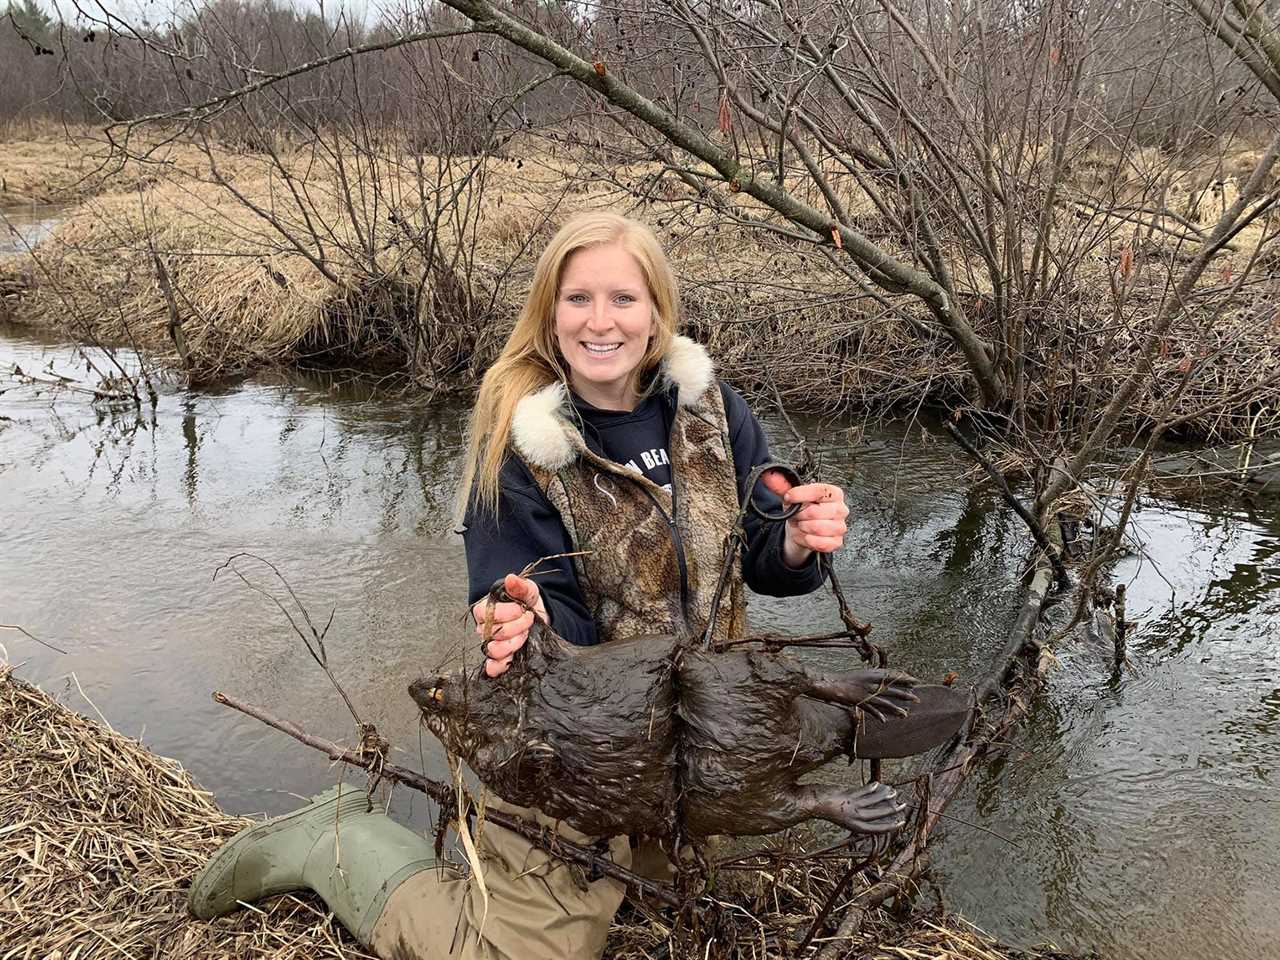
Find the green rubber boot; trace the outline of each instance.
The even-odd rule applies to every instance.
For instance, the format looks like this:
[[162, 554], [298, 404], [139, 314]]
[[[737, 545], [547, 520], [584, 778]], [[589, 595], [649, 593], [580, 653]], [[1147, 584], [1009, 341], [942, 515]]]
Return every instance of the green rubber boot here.
[[187, 898], [190, 912], [202, 920], [230, 913], [239, 903], [308, 888], [319, 895], [333, 913], [360, 942], [366, 944], [389, 896], [404, 879], [435, 864], [431, 843], [379, 812], [367, 812], [364, 791], [344, 784], [316, 796], [306, 807], [246, 828], [223, 845], [193, 881]]

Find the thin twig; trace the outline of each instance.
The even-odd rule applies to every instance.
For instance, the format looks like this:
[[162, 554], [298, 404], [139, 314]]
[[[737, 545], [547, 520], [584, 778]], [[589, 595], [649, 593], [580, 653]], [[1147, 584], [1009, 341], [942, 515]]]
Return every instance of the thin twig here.
[[60, 654], [65, 654], [68, 652], [32, 634], [24, 628], [18, 625], [8, 624], [0, 624], [0, 629], [5, 629], [14, 630], [24, 635], [30, 639]]
[[[247, 586], [271, 600], [284, 615], [292, 628], [302, 640], [307, 651], [322, 669], [344, 701], [358, 728], [363, 733], [367, 726], [360, 717], [347, 693], [331, 671], [327, 661], [327, 652], [324, 645], [324, 638], [332, 623], [336, 608], [332, 609], [323, 629], [317, 629], [311, 619], [308, 612], [288, 582], [274, 564], [262, 557], [248, 552], [241, 552], [231, 556], [213, 572], [214, 581], [223, 569], [229, 569]], [[310, 639], [301, 629], [287, 608], [276, 596], [248, 580], [233, 563], [243, 556], [264, 563], [281, 582], [301, 614], [303, 620], [311, 634]]]
[[1052, 566], [1055, 574], [1055, 582], [1059, 589], [1068, 589], [1071, 585], [1071, 581], [1058, 551], [1048, 538], [1043, 528], [1026, 506], [1013, 494], [1004, 478], [999, 472], [962, 433], [953, 423], [948, 420], [943, 422], [945, 428], [952, 437], [983, 469], [995, 485], [1005, 500], [1025, 523]]

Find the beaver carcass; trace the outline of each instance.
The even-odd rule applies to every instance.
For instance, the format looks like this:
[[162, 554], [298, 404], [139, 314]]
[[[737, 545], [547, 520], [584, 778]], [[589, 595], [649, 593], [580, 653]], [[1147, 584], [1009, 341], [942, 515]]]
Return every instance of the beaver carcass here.
[[877, 783], [861, 786], [798, 783], [800, 778], [839, 755], [867, 757], [909, 756], [941, 743], [957, 731], [969, 713], [968, 697], [949, 687], [925, 687], [906, 674], [877, 668], [823, 675], [785, 653], [746, 643], [724, 651], [701, 650], [685, 636], [643, 636], [593, 647], [574, 647], [538, 624], [504, 675], [489, 679], [481, 669], [420, 679], [409, 687], [427, 726], [451, 753], [464, 758], [485, 785], [509, 803], [535, 807], [591, 836], [633, 834], [667, 837], [678, 831], [685, 837], [766, 834], [817, 817], [860, 833], [883, 832], [901, 827], [903, 808], [891, 788]]

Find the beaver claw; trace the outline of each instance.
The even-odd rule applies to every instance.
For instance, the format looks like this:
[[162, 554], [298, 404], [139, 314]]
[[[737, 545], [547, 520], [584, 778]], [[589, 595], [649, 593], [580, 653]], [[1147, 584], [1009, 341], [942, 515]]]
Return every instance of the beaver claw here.
[[854, 833], [878, 834], [891, 832], [901, 829], [906, 823], [906, 806], [900, 801], [896, 790], [887, 784], [873, 782], [852, 793], [844, 793], [837, 789], [828, 789], [817, 794], [811, 807], [812, 815], [842, 826]]
[[882, 669], [865, 669], [844, 674], [832, 675], [810, 673], [811, 683], [810, 693], [816, 698], [859, 708], [883, 723], [886, 714], [907, 718], [911, 704], [919, 703], [919, 697], [910, 689], [921, 682], [905, 672]]

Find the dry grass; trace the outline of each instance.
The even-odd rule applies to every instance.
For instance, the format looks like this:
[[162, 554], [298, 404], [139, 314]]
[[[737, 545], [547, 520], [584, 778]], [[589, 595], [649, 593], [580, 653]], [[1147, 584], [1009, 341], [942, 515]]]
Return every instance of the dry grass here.
[[[902, 297], [886, 310], [804, 245], [729, 222], [670, 174], [641, 202], [637, 184], [661, 171], [651, 162], [601, 169], [572, 150], [515, 140], [473, 174], [468, 159], [409, 155], [391, 142], [371, 156], [339, 143], [281, 144], [278, 159], [173, 141], [152, 143], [147, 164], [130, 161], [73, 211], [31, 257], [0, 262], [0, 308], [30, 322], [63, 324], [77, 338], [134, 343], [174, 367], [181, 366], [153, 249], [173, 284], [194, 380], [271, 365], [321, 362], [406, 373], [431, 390], [468, 390], [492, 360], [523, 298], [536, 253], [565, 217], [581, 209], [608, 208], [648, 221], [661, 238], [682, 281], [684, 323], [744, 388], [773, 384], [790, 405], [832, 412], [965, 402], [973, 383], [958, 350], [942, 335], [922, 337], [916, 322], [931, 322], [922, 306]], [[1027, 404], [1035, 415], [1103, 405], [1134, 364], [1169, 274], [1191, 247], [1165, 232], [1134, 240], [1144, 230], [1104, 214], [1076, 227], [1072, 207], [1063, 207], [1057, 235], [1077, 229], [1113, 238], [1081, 261], [1072, 287], [1030, 308], [1026, 322], [1039, 338], [1028, 361]], [[1140, 426], [1159, 414], [1186, 357], [1201, 365], [1174, 413], [1191, 413], [1226, 395], [1241, 398], [1189, 419], [1184, 433], [1213, 441], [1280, 433], [1280, 381], [1251, 398], [1247, 388], [1280, 374], [1280, 318], [1274, 257], [1254, 268], [1255, 281], [1233, 295], [1221, 317], [1194, 306], [1162, 350], [1153, 384], [1131, 407], [1130, 420]], [[1224, 199], [1205, 192], [1214, 177], [1251, 159], [1243, 153], [1210, 170], [1192, 169], [1170, 187], [1169, 200], [1207, 229]], [[1081, 183], [1100, 173], [1119, 196], [1147, 182], [1161, 158], [1138, 151], [1131, 157], [1084, 156], [1078, 165]], [[1205, 277], [1203, 287], [1227, 287], [1262, 225], [1247, 228]], [[1140, 246], [1120, 319], [1108, 295], [1122, 246]], [[974, 289], [968, 309], [980, 333], [998, 344], [1004, 336], [983, 313], [990, 295]], [[0, 144], [0, 171], [28, 169], [29, 143]], [[861, 228], [876, 236], [877, 222], [864, 195], [844, 196]], [[758, 201], [737, 193], [725, 196], [743, 213], [771, 218]], [[100, 156], [101, 141], [65, 142], [57, 149]], [[787, 189], [816, 203], [813, 184], [796, 173]], [[982, 275], [958, 253], [951, 267], [957, 277]], [[435, 196], [456, 190], [462, 202], [437, 210]], [[1096, 369], [1106, 344], [1113, 361]], [[435, 249], [424, 241], [438, 230]]]
[[908, 927], [897, 926], [887, 923], [871, 927], [854, 947], [852, 955], [867, 960], [1070, 960], [1068, 955], [1052, 949], [1014, 950], [1000, 944], [963, 919], [949, 915], [938, 919], [923, 918]]
[[[194, 920], [184, 910], [189, 879], [226, 839], [251, 821], [226, 815], [175, 761], [152, 754], [145, 746], [71, 710], [17, 677], [0, 661], [0, 726], [4, 731], [0, 773], [0, 959], [13, 960], [153, 958], [157, 960], [304, 960], [369, 958], [314, 898], [284, 895], [210, 923]], [[715, 939], [699, 945], [698, 956], [753, 958], [778, 956], [778, 937], [804, 932], [830, 884], [829, 876], [808, 868], [788, 867], [729, 885], [722, 910], [709, 911]], [[880, 916], [850, 948], [850, 955], [873, 958], [978, 960], [1051, 959], [1056, 954], [1009, 952], [960, 919], [919, 917], [904, 923]], [[607, 955], [623, 960], [661, 956], [671, 937], [671, 918], [627, 907], [615, 922]]]
[[[783, 957], [809, 960], [833, 950], [843, 960], [1088, 960], [1084, 957], [1059, 952], [1052, 945], [1020, 950], [998, 942], [964, 919], [940, 908], [912, 910], [906, 917], [895, 917], [882, 908], [868, 913], [859, 932], [840, 942], [830, 934], [815, 937], [802, 952], [796, 946], [806, 937], [820, 907], [832, 889], [834, 875], [841, 873], [848, 862], [770, 865], [767, 869], [738, 874], [726, 891], [705, 900], [708, 905], [699, 918], [703, 935], [689, 940], [673, 930], [671, 918], [625, 903], [611, 930], [605, 955], [613, 960], [659, 960], [666, 957], [729, 958], [736, 960], [779, 960]], [[839, 922], [843, 907], [866, 888], [857, 880], [828, 918], [832, 928]]]
[[[273, 225], [222, 186], [196, 177], [161, 181], [144, 192], [113, 192], [88, 200], [67, 217], [26, 268], [37, 284], [25, 311], [29, 317], [57, 316], [75, 332], [139, 345], [178, 363], [169, 328], [171, 313], [156, 262], [158, 256], [171, 283], [194, 369], [209, 375], [286, 361], [303, 353], [336, 350], [366, 359], [383, 347], [379, 327], [410, 327], [395, 310], [415, 312], [416, 303], [396, 304], [396, 295], [423, 279], [422, 257], [404, 231], [383, 218], [364, 221], [344, 215], [339, 185], [313, 176], [305, 185], [305, 199], [299, 203], [279, 178], [244, 160], [233, 174], [218, 166], [243, 197], [271, 217]], [[430, 302], [432, 273], [427, 275], [423, 293]]]
[[[30, 287], [16, 318], [64, 324], [74, 335], [136, 344], [178, 366], [167, 304], [152, 251], [160, 255], [176, 293], [193, 369], [203, 377], [325, 354], [347, 363], [404, 367], [418, 343], [429, 344], [429, 361], [463, 388], [488, 364], [520, 306], [535, 251], [573, 211], [598, 207], [614, 209], [636, 202], [608, 183], [588, 180], [572, 159], [491, 160], [471, 211], [449, 212], [432, 266], [421, 241], [431, 209], [420, 204], [418, 172], [406, 157], [389, 153], [355, 179], [343, 179], [333, 162], [316, 163], [310, 149], [296, 148], [277, 164], [266, 157], [214, 158], [219, 172], [241, 197], [214, 181], [207, 160], [197, 150], [170, 145], [168, 174], [145, 189], [116, 190], [90, 198], [74, 209], [30, 258], [15, 258], [5, 265], [15, 292]], [[685, 284], [685, 311], [729, 361], [745, 326], [768, 318], [774, 339], [784, 343], [816, 325], [835, 332], [861, 317], [854, 292], [831, 287], [831, 279], [786, 242], [762, 242], [737, 229], [721, 231], [712, 212], [691, 203], [682, 185], [662, 209], [629, 211], [651, 223], [665, 239]], [[427, 173], [443, 182], [464, 177], [465, 166]], [[638, 179], [652, 169], [640, 164], [618, 172], [622, 179]], [[762, 269], [786, 280], [776, 286], [758, 282]], [[280, 168], [296, 172], [292, 185], [282, 177]]]
[[[151, 250], [159, 254], [175, 290], [191, 350], [199, 367], [212, 371], [223, 365], [250, 367], [270, 363], [323, 325], [325, 304], [342, 293], [301, 255], [282, 250], [282, 243], [260, 232], [253, 212], [216, 185], [161, 183], [145, 194], [115, 193], [88, 200], [42, 246], [33, 272], [39, 284], [30, 302], [35, 311], [55, 312], [107, 340], [135, 340], [150, 351], [173, 354], [174, 346], [168, 331], [170, 313]], [[268, 198], [272, 185], [264, 180], [238, 184], [251, 199]]]
[[[68, 127], [49, 121], [0, 129], [0, 206], [30, 203], [73, 203], [104, 192], [128, 192], [155, 184], [179, 170], [190, 172], [200, 169], [203, 157], [200, 151], [190, 143], [168, 141], [151, 132], [146, 141], [138, 144], [139, 153], [146, 153], [146, 160], [124, 159], [110, 144], [100, 129], [84, 126]], [[237, 169], [242, 155], [228, 150], [217, 149], [217, 157], [231, 170]]]
[[8, 666], [0, 664], [0, 729], [5, 730], [0, 762], [0, 891], [0, 958], [88, 960], [128, 957], [259, 960], [368, 957], [327, 914], [319, 900], [287, 895], [211, 923], [191, 919], [184, 908], [189, 878], [224, 841], [250, 821], [226, 815], [175, 761], [154, 755], [138, 742], [65, 708], [43, 692], [10, 675]]
[[0, 165], [0, 205], [37, 202], [48, 203], [64, 201], [82, 193], [95, 179], [99, 165], [80, 143], [53, 128], [36, 131], [21, 131], [21, 136], [0, 141], [4, 161]]
[[[1082, 960], [1077, 956], [1062, 953], [1050, 947], [1020, 950], [999, 943], [962, 918], [949, 914], [917, 915], [907, 922], [896, 921], [881, 912], [866, 925], [862, 933], [847, 942], [840, 954], [846, 960], [1006, 960]], [[615, 925], [605, 954], [613, 960], [648, 960], [679, 955], [671, 946], [670, 928], [663, 924], [648, 920], [625, 907], [621, 915], [629, 921]], [[756, 936], [751, 937], [750, 922], [743, 922], [740, 940], [726, 952], [717, 952], [714, 944], [710, 956], [730, 956], [744, 960], [771, 960], [795, 954], [783, 954], [775, 938], [765, 934], [762, 939], [757, 925]], [[810, 957], [829, 942], [820, 939], [802, 955]], [[791, 918], [795, 923], [809, 918], [797, 916]]]

